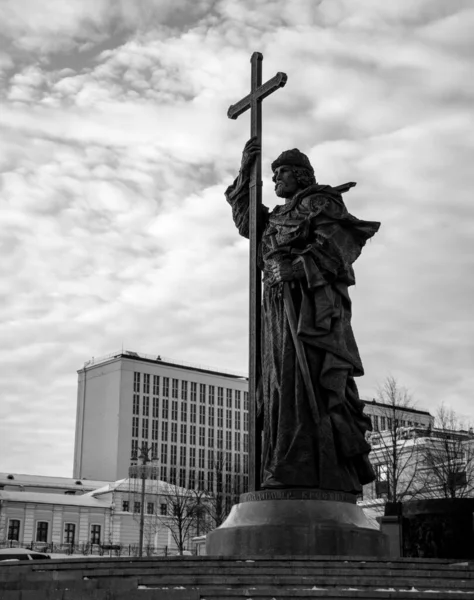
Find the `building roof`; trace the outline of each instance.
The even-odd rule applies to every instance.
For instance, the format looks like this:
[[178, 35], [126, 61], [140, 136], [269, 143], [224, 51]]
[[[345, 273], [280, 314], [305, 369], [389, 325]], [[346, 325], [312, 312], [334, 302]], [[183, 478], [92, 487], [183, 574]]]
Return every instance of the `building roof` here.
[[247, 381], [248, 379], [247, 375], [240, 373], [233, 372], [217, 368], [194, 364], [165, 357], [163, 358], [159, 355], [150, 355], [133, 351], [125, 350], [110, 354], [97, 358], [94, 357], [90, 360], [84, 363], [83, 368], [78, 370], [78, 373], [104, 363], [123, 358], [140, 362], [151, 363], [174, 368], [182, 368], [191, 371]]
[[[165, 495], [182, 494], [184, 495], [189, 493], [188, 489], [159, 480], [146, 479], [145, 487], [146, 486], [145, 490], [148, 494], [152, 493]], [[88, 496], [97, 497], [114, 491], [123, 492], [129, 492], [131, 487], [141, 486], [141, 480], [125, 478], [111, 483], [104, 486], [87, 494]]]
[[8, 485], [9, 486], [45, 488], [45, 489], [60, 488], [65, 490], [84, 491], [90, 491], [103, 486], [109, 482], [102, 480], [92, 480], [84, 478], [80, 479], [74, 478], [47, 476], [1, 472], [0, 475], [0, 486]]
[[47, 504], [67, 506], [93, 507], [100, 508], [110, 508], [113, 502], [106, 500], [100, 500], [88, 494], [78, 496], [54, 493], [33, 492], [27, 491], [21, 492], [0, 490], [0, 500], [12, 502], [18, 502], [38, 504]]
[[420, 410], [411, 407], [397, 406], [393, 406], [390, 404], [379, 402], [374, 399], [372, 400], [362, 399], [366, 405], [374, 405], [386, 409], [394, 410], [396, 411], [413, 413], [425, 415], [433, 418], [431, 414], [428, 411]]

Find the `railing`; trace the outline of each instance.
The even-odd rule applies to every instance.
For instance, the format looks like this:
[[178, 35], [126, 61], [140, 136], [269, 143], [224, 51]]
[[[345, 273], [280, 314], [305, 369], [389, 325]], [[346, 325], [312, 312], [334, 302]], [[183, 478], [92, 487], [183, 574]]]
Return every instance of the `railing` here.
[[130, 357], [140, 358], [182, 367], [194, 369], [226, 375], [235, 376], [233, 377], [248, 379], [248, 375], [242, 373], [231, 371], [225, 369], [198, 364], [184, 361], [180, 361], [167, 357], [163, 357], [160, 355], [152, 355], [126, 350], [122, 350], [96, 358], [94, 357], [84, 363], [84, 368], [100, 364], [114, 358], [125, 357], [129, 356]]
[[[118, 557], [122, 556], [139, 557], [139, 544], [92, 544], [88, 542], [75, 544], [65, 543], [51, 543], [39, 542], [21, 543], [11, 540], [0, 541], [0, 548], [25, 548], [30, 550], [52, 554], [78, 555], [89, 556], [105, 556]], [[170, 549], [166, 546], [157, 550], [153, 545], [143, 545], [143, 556], [164, 556], [173, 555], [179, 552], [175, 549]], [[193, 554], [197, 551], [194, 549]]]

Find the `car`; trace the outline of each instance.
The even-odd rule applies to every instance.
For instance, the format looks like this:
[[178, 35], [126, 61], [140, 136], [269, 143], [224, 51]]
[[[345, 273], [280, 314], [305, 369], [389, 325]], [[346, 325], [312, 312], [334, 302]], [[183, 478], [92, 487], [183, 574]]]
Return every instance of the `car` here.
[[14, 561], [37, 560], [49, 559], [52, 558], [48, 554], [27, 549], [28, 548], [5, 548], [0, 550], [0, 562], [7, 561]]

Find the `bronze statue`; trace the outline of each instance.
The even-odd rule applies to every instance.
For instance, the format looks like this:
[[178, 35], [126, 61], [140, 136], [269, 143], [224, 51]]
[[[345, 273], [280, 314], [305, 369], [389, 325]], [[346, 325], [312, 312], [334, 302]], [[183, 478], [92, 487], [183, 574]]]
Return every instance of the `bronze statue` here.
[[[276, 196], [285, 199], [285, 204], [276, 206], [272, 211], [262, 205], [258, 217], [257, 242], [257, 261], [263, 275], [260, 366], [257, 376], [257, 415], [263, 415], [263, 434], [260, 476], [261, 488], [287, 488], [304, 487], [360, 493], [362, 485], [376, 479], [368, 458], [370, 447], [364, 436], [371, 427], [370, 418], [364, 415], [354, 378], [363, 374], [363, 368], [351, 326], [351, 303], [347, 288], [355, 283], [353, 265], [366, 242], [378, 231], [380, 223], [359, 220], [347, 211], [341, 194], [355, 184], [335, 187], [318, 184], [308, 157], [296, 148], [282, 153], [272, 164]], [[249, 238], [249, 184], [252, 170], [260, 154], [259, 137], [254, 137], [245, 145], [239, 175], [226, 192], [236, 226], [242, 236]]]

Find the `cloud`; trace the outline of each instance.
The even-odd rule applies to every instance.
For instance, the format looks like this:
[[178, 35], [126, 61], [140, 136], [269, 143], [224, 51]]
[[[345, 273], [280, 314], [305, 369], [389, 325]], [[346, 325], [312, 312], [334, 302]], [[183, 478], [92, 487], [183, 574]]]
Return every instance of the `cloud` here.
[[71, 474], [77, 370], [88, 359], [123, 347], [238, 371], [247, 371], [248, 243], [237, 235], [223, 192], [238, 171], [241, 150], [249, 132], [248, 113], [233, 122], [226, 118], [227, 107], [250, 91], [250, 54], [257, 49], [264, 54], [264, 81], [279, 71], [288, 72], [288, 85], [264, 101], [263, 160], [265, 204], [273, 206], [270, 163], [283, 149], [298, 147], [310, 156], [319, 181], [336, 185], [351, 180], [359, 184], [344, 197], [349, 210], [360, 218], [382, 221], [382, 227], [356, 263], [357, 284], [352, 290], [355, 331], [367, 375], [358, 383], [363, 396], [371, 397], [386, 374], [391, 373], [412, 390], [421, 408], [431, 409], [443, 400], [465, 415], [471, 413], [468, 397], [474, 383], [469, 359], [472, 353], [471, 301], [474, 248], [471, 240], [474, 132], [471, 109], [474, 98], [471, 70], [473, 12], [467, 3], [418, 0], [393, 3], [299, 0], [295, 3], [221, 0], [214, 2], [49, 2], [48, 9], [24, 0], [7, 1], [2, 33], [9, 41], [0, 59], [4, 82], [0, 108], [1, 241], [0, 288], [2, 307], [0, 360], [5, 367], [1, 382], [0, 451], [6, 470]]

